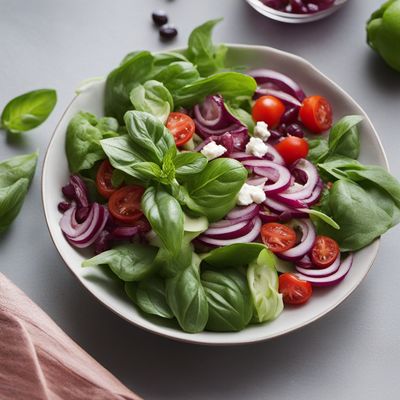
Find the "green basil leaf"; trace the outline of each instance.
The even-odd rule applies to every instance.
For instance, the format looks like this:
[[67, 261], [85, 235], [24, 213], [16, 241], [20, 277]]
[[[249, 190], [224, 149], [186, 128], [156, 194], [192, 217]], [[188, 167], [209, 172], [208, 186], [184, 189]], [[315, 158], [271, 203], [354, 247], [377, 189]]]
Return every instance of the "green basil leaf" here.
[[190, 180], [190, 176], [198, 173], [202, 171], [206, 167], [208, 162], [207, 158], [200, 153], [196, 152], [187, 152], [183, 153], [178, 153], [173, 161], [175, 166], [177, 179], [182, 178], [188, 177]]
[[190, 83], [197, 81], [200, 77], [199, 73], [194, 65], [189, 62], [185, 62], [180, 61], [176, 62], [173, 62], [161, 69], [159, 73], [152, 77], [157, 81], [162, 82], [168, 90], [172, 93]]
[[105, 98], [105, 114], [117, 118], [119, 122], [123, 123], [123, 118], [126, 111], [132, 109], [132, 105], [129, 96], [133, 88], [139, 84], [145, 82], [150, 78], [152, 71], [154, 58], [150, 52], [146, 51], [142, 51], [136, 53], [117, 68], [110, 72], [106, 79]]
[[235, 205], [237, 195], [244, 183], [247, 177], [247, 171], [240, 162], [227, 158], [219, 158], [208, 163], [205, 169], [185, 182], [185, 186], [188, 192], [187, 205], [192, 211], [206, 216], [211, 221], [217, 221], [226, 215]]
[[164, 280], [157, 276], [153, 276], [137, 283], [131, 282], [125, 283], [125, 291], [131, 299], [143, 312], [161, 317], [163, 318], [172, 319], [174, 316], [166, 301], [165, 288], [165, 284]]
[[29, 182], [32, 180], [35, 170], [38, 158], [38, 154], [39, 153], [35, 152], [30, 154], [17, 156], [11, 158], [0, 162], [0, 188], [4, 188], [13, 184], [22, 178], [26, 178]]
[[238, 107], [235, 107], [225, 102], [225, 105], [229, 112], [236, 118], [245, 125], [246, 125], [249, 132], [249, 133], [253, 133], [255, 125], [254, 121], [251, 114], [242, 108]]
[[159, 251], [156, 257], [155, 262], [159, 271], [160, 275], [163, 277], [173, 277], [184, 270], [192, 262], [193, 254], [193, 248], [191, 244], [184, 238], [183, 242], [181, 243], [179, 252], [173, 255], [168, 249], [164, 247], [160, 247]]
[[140, 175], [146, 179], [159, 181], [162, 175], [162, 171], [160, 167], [156, 164], [152, 162], [141, 162], [134, 164], [133, 170], [134, 168], [135, 173], [139, 173]]
[[256, 89], [257, 85], [254, 79], [250, 76], [235, 72], [221, 72], [206, 78], [198, 80], [185, 86], [178, 90], [172, 93], [174, 100], [175, 107], [190, 107], [203, 101], [206, 96], [219, 93], [227, 100], [234, 99], [238, 97], [251, 97]]
[[218, 46], [214, 46], [211, 36], [214, 28], [223, 18], [208, 21], [193, 30], [189, 37], [188, 44], [187, 55], [190, 61], [197, 66], [201, 76], [208, 76], [224, 68], [225, 59], [227, 50], [227, 47], [223, 45]]
[[106, 118], [98, 120], [95, 116], [89, 113], [79, 112], [71, 120], [68, 125], [65, 144], [67, 157], [70, 171], [74, 173], [92, 168], [96, 162], [105, 158], [105, 155], [100, 142], [104, 138], [109, 137], [118, 136], [117, 132], [109, 130], [109, 127], [118, 128], [118, 124], [116, 120], [112, 118]]
[[329, 152], [328, 140], [323, 138], [318, 138], [316, 139], [308, 140], [309, 150], [307, 157], [308, 160], [315, 164], [322, 162], [327, 156]]
[[167, 88], [160, 82], [154, 80], [150, 80], [141, 85], [136, 86], [130, 93], [130, 99], [135, 109], [139, 111], [147, 112], [160, 119], [163, 124], [167, 121], [170, 111], [174, 109], [173, 99]]
[[143, 212], [150, 223], [153, 229], [159, 237], [166, 249], [173, 255], [178, 254], [181, 248], [184, 230], [184, 216], [180, 205], [176, 199], [160, 187], [149, 187], [145, 192], [142, 198], [141, 204]]
[[278, 291], [278, 276], [276, 268], [276, 258], [273, 253], [266, 249], [261, 251], [257, 259], [248, 266], [247, 273], [247, 278], [253, 301], [254, 309], [253, 322], [260, 323], [274, 319], [283, 311], [283, 304], [282, 295]]
[[45, 121], [53, 110], [57, 101], [57, 95], [55, 90], [49, 89], [40, 89], [23, 94], [11, 100], [5, 107], [1, 115], [1, 125], [7, 130], [12, 133], [23, 132], [34, 129]]
[[205, 328], [208, 318], [208, 304], [206, 295], [199, 276], [197, 262], [194, 262], [174, 277], [166, 280], [166, 296], [167, 302], [182, 329], [186, 332], [193, 333], [201, 332]]
[[141, 244], [131, 243], [129, 244], [121, 245], [117, 246], [112, 249], [99, 254], [91, 259], [86, 260], [82, 263], [82, 267], [90, 267], [104, 265], [108, 265], [111, 270], [122, 280], [127, 282], [134, 281], [138, 281], [143, 279], [154, 273], [155, 269], [154, 259], [155, 259], [158, 249], [154, 247]]
[[129, 136], [133, 144], [142, 154], [146, 161], [151, 161], [161, 166], [164, 157], [170, 148], [174, 148], [176, 153], [176, 148], [174, 138], [166, 127], [155, 117], [148, 113], [137, 111], [128, 111], [124, 117]]
[[262, 250], [266, 249], [265, 245], [258, 243], [238, 243], [214, 249], [208, 253], [204, 258], [203, 256], [203, 261], [210, 265], [214, 267], [239, 267], [247, 265], [256, 259]]
[[[354, 134], [353, 128], [363, 120], [363, 116], [351, 115], [350, 116], [346, 116], [342, 118], [337, 122], [333, 126], [330, 131], [328, 145], [329, 143], [329, 151], [331, 155], [336, 153], [337, 148], [340, 144], [345, 138], [349, 134]], [[354, 150], [351, 151], [354, 152]]]
[[322, 212], [315, 209], [298, 209], [300, 210], [308, 214], [309, 214], [311, 220], [312, 220], [315, 224], [317, 220], [321, 220], [335, 229], [339, 230], [340, 226], [328, 215]]

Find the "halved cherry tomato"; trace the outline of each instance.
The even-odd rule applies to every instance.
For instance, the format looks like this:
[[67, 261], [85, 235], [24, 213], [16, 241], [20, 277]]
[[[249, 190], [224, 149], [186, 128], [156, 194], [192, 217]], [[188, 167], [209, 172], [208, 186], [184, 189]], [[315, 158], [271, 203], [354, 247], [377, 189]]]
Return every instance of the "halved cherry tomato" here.
[[108, 160], [104, 160], [100, 166], [97, 172], [96, 177], [96, 186], [98, 191], [103, 198], [109, 199], [112, 194], [117, 190], [112, 184], [112, 178], [113, 168]]
[[299, 279], [295, 274], [291, 273], [284, 273], [279, 276], [279, 291], [283, 296], [283, 300], [285, 304], [297, 305], [306, 303], [312, 295], [312, 287], [310, 282]]
[[332, 121], [333, 115], [332, 108], [328, 100], [321, 96], [311, 96], [304, 99], [299, 114], [302, 121], [307, 128], [314, 133], [321, 133], [329, 129], [332, 125]]
[[285, 111], [285, 107], [282, 101], [273, 96], [267, 95], [258, 98], [253, 106], [252, 111], [252, 116], [255, 121], [263, 121], [268, 124], [269, 127], [273, 128], [279, 123], [282, 116]]
[[273, 222], [264, 224], [261, 228], [261, 235], [263, 243], [274, 253], [280, 253], [290, 249], [295, 245], [296, 241], [296, 235], [295, 231], [291, 228], [285, 225], [278, 223]]
[[305, 139], [293, 136], [288, 136], [290, 137], [285, 138], [278, 142], [275, 146], [276, 149], [283, 158], [287, 164], [290, 164], [297, 160], [301, 158], [306, 158], [309, 148], [308, 142]]
[[192, 138], [195, 131], [195, 124], [192, 118], [185, 114], [177, 112], [170, 113], [166, 123], [167, 127], [174, 137], [176, 146], [180, 146], [185, 144]]
[[335, 260], [338, 256], [340, 251], [338, 243], [333, 239], [329, 237], [325, 236], [317, 236], [314, 244], [311, 250], [311, 260], [315, 266], [322, 269], [330, 266]]
[[144, 187], [139, 186], [130, 185], [132, 186], [125, 186], [119, 189], [109, 197], [108, 206], [110, 212], [114, 218], [123, 223], [127, 224], [131, 224], [135, 222], [141, 218], [143, 214], [140, 208], [141, 203], [141, 199], [144, 192]]

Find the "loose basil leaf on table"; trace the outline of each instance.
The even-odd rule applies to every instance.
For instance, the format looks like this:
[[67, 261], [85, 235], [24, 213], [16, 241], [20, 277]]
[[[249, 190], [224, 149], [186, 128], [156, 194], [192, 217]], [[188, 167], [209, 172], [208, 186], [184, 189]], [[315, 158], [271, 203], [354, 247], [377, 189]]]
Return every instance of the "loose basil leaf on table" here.
[[201, 76], [209, 76], [224, 68], [227, 49], [226, 45], [220, 45], [216, 46], [213, 44], [211, 36], [214, 28], [223, 18], [208, 21], [193, 30], [189, 37], [188, 46], [186, 53], [190, 61], [197, 66]]
[[160, 119], [160, 120], [164, 125], [170, 113], [174, 108], [173, 99], [168, 89], [162, 83], [155, 80], [151, 80], [137, 86], [130, 92], [130, 99], [135, 109], [139, 111], [147, 112]]
[[183, 179], [187, 176], [190, 180], [190, 176], [198, 173], [202, 171], [206, 167], [208, 162], [207, 158], [200, 153], [196, 152], [187, 152], [185, 153], [178, 153], [173, 161], [174, 163], [176, 175], [177, 179]]
[[182, 329], [186, 332], [195, 333], [203, 331], [206, 325], [209, 315], [207, 298], [203, 287], [201, 283], [198, 268], [199, 261], [195, 259], [195, 254], [191, 264], [175, 276], [166, 280], [166, 296], [167, 302]]
[[172, 148], [176, 155], [176, 148], [174, 140], [168, 129], [155, 117], [148, 113], [139, 111], [128, 111], [124, 118], [128, 132], [129, 138], [131, 139], [132, 143], [142, 155], [145, 161], [151, 161], [160, 165], [162, 164], [164, 157], [168, 151]]
[[208, 163], [206, 167], [199, 173], [191, 177], [191, 179], [186, 181], [184, 185], [187, 191], [188, 196], [186, 199], [188, 208], [197, 213], [207, 216], [210, 222], [219, 220], [227, 214], [234, 206], [236, 202], [236, 197], [247, 177], [247, 171], [240, 162], [233, 159], [223, 158], [219, 158]]
[[116, 131], [118, 128], [118, 122], [113, 118], [106, 117], [98, 120], [93, 114], [84, 112], [78, 112], [71, 120], [68, 125], [65, 144], [67, 157], [70, 171], [74, 173], [92, 168], [96, 162], [105, 158], [104, 152], [100, 143], [102, 139], [119, 136]]
[[38, 155], [36, 152], [31, 154], [13, 157], [2, 162], [0, 162], [0, 233], [6, 230], [11, 224], [17, 216], [22, 207], [23, 203], [36, 168]]
[[276, 268], [276, 258], [273, 253], [268, 250], [264, 249], [260, 253], [257, 259], [250, 264], [247, 269], [247, 279], [250, 290], [252, 296], [254, 313], [253, 314], [253, 322], [257, 323], [261, 323], [266, 321], [275, 319], [283, 310], [283, 304], [282, 295], [278, 291], [278, 276]]
[[246, 327], [253, 315], [253, 307], [251, 295], [249, 288], [247, 284], [246, 276], [237, 270], [233, 269], [222, 269], [217, 271], [209, 270], [202, 272], [201, 277], [201, 282], [204, 288], [207, 298], [209, 315], [206, 327], [207, 330], [220, 332], [239, 331]]
[[142, 52], [135, 53], [134, 56], [125, 61], [118, 67], [109, 73], [106, 80], [105, 97], [105, 114], [116, 118], [121, 123], [125, 122], [123, 118], [126, 111], [132, 109], [132, 105], [130, 99], [130, 93], [134, 87], [150, 79], [154, 61], [153, 55], [147, 51], [140, 51]]
[[139, 281], [153, 274], [156, 268], [154, 262], [158, 249], [154, 247], [141, 244], [131, 243], [117, 246], [112, 249], [105, 251], [90, 259], [86, 260], [82, 263], [82, 267], [90, 267], [104, 265], [108, 265], [111, 270], [122, 280], [127, 282], [134, 281]]
[[45, 121], [53, 110], [57, 101], [57, 95], [55, 90], [51, 89], [40, 89], [23, 94], [11, 100], [5, 107], [1, 115], [1, 126], [10, 132], [14, 133], [23, 132], [34, 129]]
[[217, 93], [221, 94], [224, 98], [226, 100], [234, 99], [238, 97], [251, 97], [256, 89], [257, 85], [254, 79], [250, 76], [235, 72], [221, 72], [206, 78], [200, 79], [192, 83], [188, 84], [172, 93], [174, 100], [175, 107], [190, 107], [203, 101], [206, 96]]
[[145, 192], [142, 198], [141, 205], [142, 209], [152, 228], [156, 233], [167, 250], [173, 255], [177, 255], [180, 251], [184, 232], [184, 216], [179, 202], [164, 189], [160, 186], [158, 187], [150, 186]]
[[152, 276], [137, 283], [131, 282], [125, 283], [125, 291], [129, 297], [143, 312], [161, 317], [163, 318], [172, 319], [174, 316], [166, 301], [165, 287], [165, 283], [163, 279], [157, 276]]

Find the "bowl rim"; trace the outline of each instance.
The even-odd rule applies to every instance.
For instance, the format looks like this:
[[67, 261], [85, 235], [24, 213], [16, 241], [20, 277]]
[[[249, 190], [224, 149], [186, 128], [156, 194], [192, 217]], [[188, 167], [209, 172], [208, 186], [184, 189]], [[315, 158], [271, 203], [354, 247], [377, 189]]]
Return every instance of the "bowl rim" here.
[[[374, 253], [363, 277], [357, 282], [333, 304], [322, 312], [296, 325], [279, 332], [253, 338], [237, 338], [232, 341], [227, 340], [215, 342], [215, 341], [203, 339], [196, 339], [196, 334], [191, 334], [190, 338], [177, 337], [173, 333], [163, 332], [141, 324], [128, 318], [102, 300], [86, 286], [82, 278], [69, 266], [68, 262], [64, 256], [61, 247], [53, 237], [50, 226], [45, 193], [45, 177], [48, 167], [48, 155], [52, 148], [56, 133], [69, 110], [79, 95], [79, 93], [76, 93], [63, 112], [54, 129], [47, 147], [42, 164], [41, 175], [41, 199], [47, 227], [52, 241], [67, 268], [77, 279], [84, 288], [99, 302], [114, 313], [126, 321], [144, 330], [160, 336], [180, 342], [195, 344], [214, 346], [231, 346], [251, 344], [265, 341], [279, 337], [288, 334], [306, 326], [327, 315], [345, 301], [355, 290], [362, 282], [368, 274], [377, 256], [380, 242], [380, 238], [377, 239], [368, 246]], [[364, 109], [343, 89], [307, 60], [295, 54], [271, 47], [260, 45], [253, 45], [229, 43], [224, 44], [229, 48], [240, 50], [247, 50], [251, 49], [276, 53], [284, 57], [292, 59], [305, 65], [319, 75], [344, 96], [351, 99], [360, 110], [371, 128], [379, 147], [383, 160], [384, 167], [390, 172], [388, 160], [378, 133]], [[173, 52], [179, 52], [185, 50], [186, 46], [167, 50]], [[103, 80], [97, 80], [97, 82], [104, 82], [105, 76]], [[165, 52], [165, 50], [154, 52], [159, 53]]]

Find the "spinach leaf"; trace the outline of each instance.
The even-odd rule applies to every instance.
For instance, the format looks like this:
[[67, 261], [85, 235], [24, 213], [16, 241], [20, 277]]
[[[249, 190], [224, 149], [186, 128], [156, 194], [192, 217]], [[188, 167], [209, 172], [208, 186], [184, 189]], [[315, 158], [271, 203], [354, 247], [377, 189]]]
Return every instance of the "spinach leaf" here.
[[70, 171], [74, 173], [91, 168], [96, 162], [105, 158], [105, 155], [100, 142], [103, 138], [118, 136], [118, 133], [109, 129], [110, 127], [114, 128], [118, 128], [118, 124], [116, 120], [112, 118], [103, 118], [99, 120], [93, 115], [89, 113], [79, 112], [71, 120], [68, 125], [65, 144], [67, 157]]
[[327, 175], [328, 179], [339, 179], [347, 177], [346, 172], [345, 174], [345, 169], [349, 168], [354, 169], [362, 168], [362, 164], [355, 160], [344, 156], [336, 155], [337, 156], [332, 156], [326, 159], [323, 163], [319, 163], [317, 166], [321, 173]]
[[209, 316], [206, 326], [207, 330], [220, 332], [227, 331], [240, 331], [250, 322], [253, 312], [253, 306], [250, 292], [245, 275], [234, 269], [223, 269], [225, 270], [214, 271], [210, 270], [204, 271], [201, 275], [201, 281], [207, 297]]
[[[330, 131], [328, 145], [329, 143], [329, 151], [331, 155], [336, 154], [342, 154], [346, 156], [351, 153], [352, 154], [359, 152], [359, 140], [354, 140], [354, 136], [358, 136], [358, 132], [352, 129], [363, 120], [363, 116], [351, 115], [342, 118], [337, 122], [333, 126]], [[339, 153], [337, 151], [338, 145], [347, 154]], [[348, 140], [346, 137], [349, 135], [353, 136], [353, 139]], [[346, 144], [353, 147], [347, 149], [344, 147]]]
[[314, 223], [318, 220], [321, 220], [335, 229], [340, 229], [340, 226], [328, 215], [322, 212], [317, 209], [309, 209], [301, 208], [303, 209], [298, 209], [300, 210], [308, 214], [309, 214], [310, 218]]
[[229, 112], [242, 123], [245, 125], [250, 133], [253, 133], [255, 125], [254, 121], [250, 113], [248, 112], [244, 109], [239, 107], [235, 107], [225, 102], [225, 105]]
[[316, 164], [320, 162], [325, 159], [329, 152], [328, 140], [323, 138], [318, 138], [316, 139], [308, 140], [309, 147], [309, 151], [307, 157], [307, 159], [311, 161], [312, 163]]
[[219, 70], [224, 68], [224, 65], [227, 49], [225, 45], [214, 46], [211, 36], [214, 28], [223, 18], [208, 21], [193, 30], [189, 37], [188, 44], [188, 48], [186, 52], [187, 56], [191, 62], [196, 65], [202, 77], [203, 76], [208, 76], [215, 73]]
[[187, 206], [193, 211], [206, 216], [211, 221], [215, 221], [220, 219], [235, 206], [236, 196], [243, 185], [247, 177], [247, 170], [243, 167], [241, 163], [233, 159], [223, 158], [219, 158], [208, 163], [206, 167], [199, 173], [194, 176], [184, 184], [189, 196], [186, 198]]
[[130, 298], [143, 312], [169, 319], [174, 317], [172, 312], [166, 301], [165, 288], [165, 283], [163, 279], [157, 276], [151, 276], [151, 277], [141, 281], [139, 283], [129, 282], [125, 282], [125, 291]]
[[51, 89], [40, 89], [23, 94], [11, 100], [5, 107], [1, 115], [1, 125], [8, 131], [14, 133], [23, 132], [34, 129], [46, 120], [56, 105], [57, 99], [56, 91]]
[[150, 80], [141, 85], [136, 86], [130, 93], [130, 99], [135, 109], [139, 111], [147, 112], [157, 117], [164, 124], [167, 120], [170, 111], [174, 109], [173, 99], [167, 88], [160, 82], [154, 80]]
[[169, 130], [164, 126], [160, 120], [148, 113], [139, 111], [128, 111], [124, 117], [129, 137], [133, 144], [142, 155], [145, 161], [151, 161], [161, 166], [165, 154], [172, 148], [176, 152], [175, 142]]
[[203, 261], [212, 266], [217, 267], [238, 267], [245, 266], [256, 259], [259, 255], [262, 250], [266, 249], [265, 245], [258, 243], [238, 243], [214, 249], [206, 255], [203, 259]]
[[119, 122], [123, 123], [123, 118], [126, 111], [132, 109], [132, 105], [129, 96], [133, 88], [139, 84], [144, 82], [150, 78], [153, 66], [154, 58], [150, 52], [146, 51], [142, 51], [135, 54], [124, 62], [117, 68], [110, 72], [106, 79], [105, 98], [105, 114], [117, 118]]
[[252, 97], [257, 86], [255, 80], [250, 76], [235, 72], [221, 72], [186, 85], [180, 89], [175, 91], [172, 93], [174, 100], [175, 107], [190, 107], [203, 101], [206, 96], [219, 93], [227, 100], [234, 99], [238, 97]]
[[202, 171], [206, 166], [208, 162], [207, 158], [200, 153], [196, 152], [187, 152], [185, 153], [178, 153], [173, 161], [174, 163], [176, 175], [177, 179], [183, 179], [187, 176], [190, 180], [190, 176], [198, 173]]
[[188, 84], [196, 81], [200, 78], [199, 73], [196, 68], [192, 63], [188, 62], [181, 61], [177, 61], [170, 64], [161, 69], [153, 78], [155, 80], [163, 83], [168, 90], [172, 93]]
[[166, 280], [166, 296], [167, 302], [182, 329], [186, 332], [193, 333], [201, 332], [205, 328], [208, 318], [208, 304], [205, 292], [200, 280], [198, 269], [198, 263], [200, 263], [194, 258], [189, 266], [175, 276]]
[[[371, 243], [375, 239], [388, 230], [393, 224], [392, 215], [388, 214], [388, 210], [381, 208], [377, 198], [376, 190], [372, 196], [371, 191], [362, 187], [348, 179], [339, 179], [333, 185], [326, 202], [327, 213], [340, 225], [340, 230], [336, 230], [331, 227], [322, 221], [315, 221], [318, 234], [330, 236], [338, 242], [342, 251], [352, 251], [357, 250]], [[386, 194], [380, 194], [383, 204], [386, 204], [385, 199]]]
[[0, 162], [0, 233], [6, 230], [17, 216], [22, 207], [26, 195], [34, 174], [37, 162], [38, 155], [35, 151], [35, 153], [13, 157], [2, 162]]
[[259, 323], [274, 319], [283, 311], [283, 304], [282, 295], [278, 291], [278, 275], [275, 267], [276, 265], [276, 259], [272, 252], [264, 248], [260, 253], [257, 259], [248, 266], [247, 273], [247, 279], [253, 301], [254, 310], [253, 319], [254, 322]]
[[356, 159], [359, 157], [360, 149], [360, 141], [359, 132], [357, 126], [352, 126], [348, 131], [342, 138], [338, 143], [335, 149], [335, 154], [346, 156], [350, 158]]
[[181, 61], [185, 62], [189, 61], [183, 54], [175, 52], [162, 52], [160, 53], [155, 53], [153, 54], [154, 60], [155, 72], [159, 68], [170, 65], [171, 63]]
[[156, 187], [150, 186], [145, 192], [142, 198], [141, 204], [143, 212], [154, 230], [167, 250], [173, 255], [178, 254], [181, 248], [184, 230], [184, 216], [180, 205], [177, 200], [161, 187]]
[[155, 270], [154, 260], [157, 253], [157, 248], [141, 244], [131, 243], [117, 246], [112, 249], [99, 254], [91, 259], [85, 260], [82, 264], [83, 267], [90, 267], [102, 265], [108, 265], [111, 270], [122, 280], [127, 282], [134, 281], [139, 281], [151, 275]]

